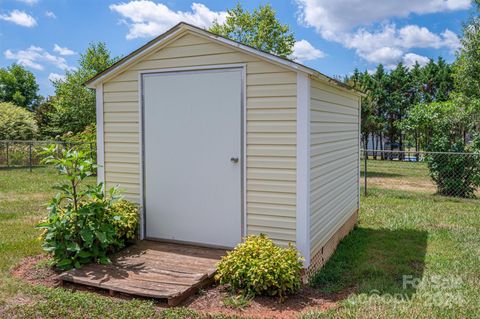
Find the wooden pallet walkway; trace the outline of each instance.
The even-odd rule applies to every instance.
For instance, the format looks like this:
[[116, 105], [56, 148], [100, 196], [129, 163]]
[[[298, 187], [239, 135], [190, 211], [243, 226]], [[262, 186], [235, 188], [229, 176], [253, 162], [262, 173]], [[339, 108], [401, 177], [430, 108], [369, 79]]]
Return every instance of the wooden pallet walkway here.
[[111, 258], [113, 262], [108, 265], [92, 264], [86, 265], [79, 269], [73, 269], [60, 274], [59, 280], [66, 281], [106, 289], [111, 293], [120, 292], [145, 297], [167, 299], [168, 305], [172, 306], [176, 305], [189, 296], [195, 293], [198, 289], [211, 283], [216, 269], [215, 265], [226, 252], [225, 250], [180, 244], [149, 241], [138, 241], [137, 243], [127, 248]]

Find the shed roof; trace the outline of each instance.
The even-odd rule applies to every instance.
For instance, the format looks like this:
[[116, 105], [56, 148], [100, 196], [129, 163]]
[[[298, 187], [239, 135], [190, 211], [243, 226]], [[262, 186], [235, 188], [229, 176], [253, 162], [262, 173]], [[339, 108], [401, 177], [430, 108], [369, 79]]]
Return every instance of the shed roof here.
[[265, 52], [244, 44], [210, 32], [185, 22], [180, 22], [169, 30], [148, 42], [144, 45], [118, 61], [111, 66], [85, 82], [86, 87], [94, 88], [100, 83], [124, 70], [125, 68], [134, 63], [163, 43], [176, 36], [187, 31], [205, 36], [213, 40], [227, 45], [233, 47], [246, 53], [251, 54], [269, 62], [281, 65], [289, 69], [306, 73], [322, 81], [359, 95], [364, 95], [363, 93], [352, 87], [344, 83], [326, 75], [314, 69], [289, 59], [281, 57], [271, 53]]

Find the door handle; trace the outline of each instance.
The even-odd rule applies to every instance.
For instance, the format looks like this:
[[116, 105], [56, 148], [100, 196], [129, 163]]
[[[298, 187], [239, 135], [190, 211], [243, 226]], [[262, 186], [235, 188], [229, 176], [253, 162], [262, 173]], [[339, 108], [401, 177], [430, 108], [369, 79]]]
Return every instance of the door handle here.
[[229, 160], [233, 163], [238, 163], [239, 162], [239, 158], [237, 157], [233, 157]]

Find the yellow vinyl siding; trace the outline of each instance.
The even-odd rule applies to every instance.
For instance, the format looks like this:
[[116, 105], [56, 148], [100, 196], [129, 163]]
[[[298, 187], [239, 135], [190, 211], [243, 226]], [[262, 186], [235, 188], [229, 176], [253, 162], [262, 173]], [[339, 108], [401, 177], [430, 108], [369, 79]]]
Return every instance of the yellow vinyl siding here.
[[152, 53], [116, 76], [104, 83], [104, 109], [105, 175], [107, 186], [118, 184], [128, 192], [129, 199], [140, 200], [139, 112], [138, 71], [169, 68], [245, 63], [247, 75], [246, 153], [247, 157], [247, 193], [247, 234], [265, 233], [281, 244], [295, 242], [296, 208], [296, 73], [253, 56], [194, 34], [187, 33], [156, 52]]
[[310, 119], [310, 211], [311, 216], [310, 225], [311, 255], [314, 256], [319, 250], [345, 222], [357, 208], [358, 202], [358, 179], [359, 151], [358, 147], [359, 121], [359, 98], [353, 94], [333, 88], [312, 78], [311, 82]]

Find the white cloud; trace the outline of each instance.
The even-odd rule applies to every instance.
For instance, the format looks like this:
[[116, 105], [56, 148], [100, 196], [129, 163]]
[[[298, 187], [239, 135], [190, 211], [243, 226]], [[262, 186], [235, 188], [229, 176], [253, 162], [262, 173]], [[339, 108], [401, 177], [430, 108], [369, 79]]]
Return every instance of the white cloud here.
[[426, 65], [430, 60], [428, 57], [423, 56], [413, 53], [408, 53], [403, 56], [403, 63], [406, 67], [410, 68], [414, 66], [417, 61], [419, 65], [422, 66]]
[[[411, 2], [411, 0], [402, 1], [400, 6], [398, 1], [384, 1], [380, 3], [376, 0], [364, 1], [355, 5], [345, 5], [345, 0], [338, 1], [318, 0], [299, 0], [302, 11], [300, 17], [306, 25], [314, 27], [321, 36], [328, 40], [340, 43], [347, 48], [354, 49], [359, 56], [371, 63], [381, 63], [391, 67], [403, 58], [411, 48], [437, 48], [446, 47], [454, 50], [458, 48], [459, 42], [457, 35], [448, 29], [440, 34], [436, 34], [424, 27], [416, 25], [407, 25], [399, 29], [393, 24], [384, 22], [378, 28], [368, 30], [369, 25], [379, 19], [384, 19], [397, 16], [407, 16], [412, 13], [420, 14], [469, 8], [470, 4], [462, 0], [455, 1], [451, 0], [441, 1], [431, 0], [412, 3], [412, 6], [407, 6], [404, 2]], [[339, 3], [343, 3], [342, 11], [338, 8]], [[374, 10], [374, 6], [378, 6], [379, 10]], [[354, 13], [361, 9], [362, 13]]]
[[461, 45], [460, 40], [457, 35], [453, 32], [447, 29], [441, 34], [443, 41], [446, 47], [450, 48], [453, 51], [455, 51], [460, 48]]
[[66, 47], [61, 47], [57, 44], [54, 44], [54, 48], [53, 51], [58, 53], [59, 54], [63, 56], [74, 55], [76, 54], [76, 52]]
[[122, 22], [126, 24], [129, 28], [126, 38], [131, 39], [155, 36], [164, 32], [179, 22], [184, 21], [200, 27], [209, 27], [215, 19], [221, 22], [225, 21], [226, 13], [222, 11], [218, 12], [212, 11], [202, 3], [193, 3], [191, 6], [191, 11], [174, 11], [169, 8], [163, 3], [157, 3], [147, 0], [139, 0], [125, 3], [113, 4], [109, 6], [110, 10], [116, 12], [122, 16]]
[[398, 30], [399, 35], [398, 40], [400, 45], [406, 48], [416, 47], [421, 48], [428, 48], [426, 47], [438, 48], [443, 45], [442, 39], [437, 35], [433, 33], [424, 27], [420, 27], [416, 25], [408, 25]]
[[28, 48], [24, 50], [13, 51], [11, 50], [7, 50], [3, 53], [6, 59], [16, 60], [16, 63], [37, 70], [44, 70], [44, 63], [50, 64], [60, 69], [65, 70], [73, 70], [74, 68], [68, 65], [64, 57], [54, 55], [48, 52], [42, 48], [33, 45]]
[[306, 40], [302, 39], [302, 40], [295, 42], [293, 50], [293, 58], [298, 61], [301, 62], [313, 60], [325, 57], [325, 53], [320, 50], [313, 47], [311, 43]]
[[17, 0], [17, 1], [30, 5], [34, 5], [38, 3], [40, 1], [38, 0]]
[[407, 17], [412, 14], [424, 14], [469, 9], [471, 5], [471, 0], [404, 0], [400, 1], [396, 0], [296, 0], [300, 7], [300, 20], [304, 23], [315, 28], [326, 38], [331, 38], [335, 36], [335, 32], [345, 32], [359, 26], [366, 26], [376, 22], [380, 22], [394, 17], [401, 18]]
[[405, 0], [401, 1], [391, 0], [296, 0], [299, 5], [299, 19], [300, 23], [314, 28], [324, 39], [342, 44], [344, 47], [352, 49], [362, 58], [371, 63], [382, 63], [390, 67], [403, 59], [411, 48], [432, 48], [437, 49], [445, 47], [455, 51], [459, 46], [459, 40], [455, 33], [447, 29], [439, 34], [431, 32], [428, 28], [416, 25], [408, 25], [398, 28], [388, 20], [397, 17], [407, 17], [412, 14], [424, 14], [468, 9], [471, 5], [470, 0]]
[[28, 27], [33, 27], [37, 25], [37, 21], [34, 18], [23, 11], [18, 10], [14, 10], [7, 14], [0, 14], [0, 20], [3, 20], [11, 22], [21, 26]]
[[356, 30], [355, 32], [338, 34], [336, 41], [342, 44], [347, 48], [354, 49], [359, 56], [371, 63], [380, 63], [388, 65], [396, 64], [400, 59], [409, 49], [416, 48], [437, 48], [446, 47], [454, 50], [458, 48], [459, 40], [455, 33], [447, 29], [440, 35], [432, 33], [426, 28], [415, 25], [408, 25], [399, 29], [393, 24], [381, 25], [380, 30], [371, 32], [361, 28]]
[[380, 63], [385, 64], [388, 68], [392, 68], [400, 59], [404, 53], [402, 51], [396, 48], [388, 47], [382, 47], [377, 49], [370, 52], [365, 53], [363, 56], [366, 60], [370, 62], [379, 64]]
[[55, 73], [50, 73], [48, 77], [48, 78], [51, 82], [64, 81], [65, 79], [65, 75], [63, 75]]
[[56, 19], [57, 18], [54, 12], [50, 11], [46, 11], [45, 14], [45, 16], [52, 19]]

